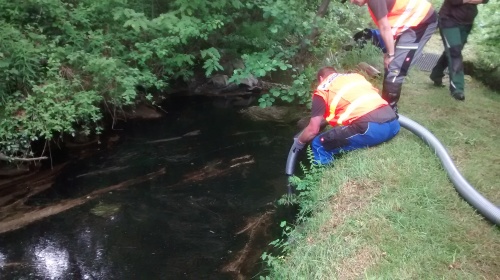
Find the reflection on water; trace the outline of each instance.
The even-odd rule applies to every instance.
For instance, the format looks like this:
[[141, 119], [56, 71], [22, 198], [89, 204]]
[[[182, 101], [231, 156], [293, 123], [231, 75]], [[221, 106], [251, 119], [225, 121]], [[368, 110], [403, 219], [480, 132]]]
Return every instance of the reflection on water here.
[[[234, 110], [213, 109], [197, 99], [188, 104], [168, 109], [169, 114], [165, 119], [151, 122], [130, 122], [124, 127], [126, 135], [122, 135], [122, 142], [112, 150], [103, 151], [92, 158], [70, 164], [51, 189], [28, 201], [32, 205], [48, 205], [64, 199], [81, 197], [91, 192], [165, 168], [165, 175], [102, 195], [80, 206], [15, 231], [0, 235], [0, 279], [217, 279], [252, 278], [260, 268], [255, 258], [264, 245], [274, 238], [267, 227], [257, 234], [259, 225], [269, 226], [264, 222], [274, 210], [273, 202], [285, 192], [284, 166], [290, 142], [289, 136], [294, 134], [293, 126], [279, 126], [273, 123], [246, 121]], [[244, 264], [232, 261], [241, 256], [247, 257]], [[246, 233], [251, 231], [255, 233], [252, 240]], [[227, 263], [234, 263], [227, 274]], [[256, 250], [253, 255], [247, 250]], [[245, 254], [239, 253], [245, 248]]]
[[50, 279], [58, 279], [62, 277], [68, 273], [69, 264], [69, 260], [68, 253], [65, 249], [58, 246], [58, 244], [47, 240], [42, 240], [37, 244], [35, 245], [29, 257], [35, 261], [35, 269], [37, 275], [43, 275]]
[[0, 267], [4, 267], [6, 264], [6, 257], [1, 251], [0, 253]]

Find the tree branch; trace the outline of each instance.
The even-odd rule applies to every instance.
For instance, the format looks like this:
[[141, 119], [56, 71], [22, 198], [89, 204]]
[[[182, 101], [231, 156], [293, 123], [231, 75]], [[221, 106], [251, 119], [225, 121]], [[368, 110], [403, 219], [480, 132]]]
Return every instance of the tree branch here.
[[300, 57], [304, 57], [304, 56], [307, 52], [309, 42], [313, 45], [319, 35], [320, 34], [317, 21], [318, 18], [323, 18], [326, 13], [330, 4], [331, 0], [323, 0], [317, 11], [316, 16], [313, 21], [313, 28], [311, 32], [308, 37], [303, 39], [300, 45], [299, 56]]
[[24, 207], [23, 211], [7, 217], [0, 221], [0, 234], [17, 229], [18, 229], [34, 222], [65, 211], [97, 198], [104, 194], [130, 186], [150, 180], [158, 176], [165, 174], [165, 168], [158, 169], [159, 170], [134, 179], [127, 180], [117, 184], [109, 186], [105, 188], [96, 190], [78, 198], [62, 200], [62, 201], [46, 206], [41, 207], [37, 206], [28, 208], [28, 206]]
[[0, 160], [7, 161], [19, 161], [24, 162], [35, 161], [48, 159], [48, 157], [42, 156], [44, 157], [30, 158], [25, 158], [13, 157], [9, 157], [2, 153], [0, 153]]

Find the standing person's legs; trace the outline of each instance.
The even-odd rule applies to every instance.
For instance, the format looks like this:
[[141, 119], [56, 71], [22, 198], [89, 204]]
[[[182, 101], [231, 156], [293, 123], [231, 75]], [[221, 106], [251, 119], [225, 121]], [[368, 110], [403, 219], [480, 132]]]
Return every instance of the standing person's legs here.
[[439, 30], [441, 38], [443, 42], [443, 46], [445, 46], [445, 49], [439, 58], [436, 64], [433, 68], [430, 75], [430, 79], [434, 82], [434, 85], [439, 86], [444, 86], [442, 82], [443, 77], [445, 76], [444, 72], [445, 70], [448, 66], [448, 58], [446, 50], [446, 45], [445, 38], [442, 32], [442, 27], [440, 27]]
[[414, 64], [421, 54], [425, 45], [433, 34], [437, 27], [437, 21], [429, 24], [408, 29], [402, 33], [400, 37], [397, 39], [395, 49], [395, 57], [388, 66], [388, 69], [385, 69], [382, 96], [397, 113], [397, 103], [400, 97], [402, 85], [410, 67]]
[[442, 34], [445, 46], [445, 51], [447, 55], [449, 68], [448, 66], [450, 81], [450, 87], [449, 85], [450, 92], [453, 97], [458, 100], [465, 100], [464, 91], [464, 74], [463, 67], [462, 50], [467, 38], [468, 33], [464, 27], [454, 27], [450, 28], [442, 28]]
[[391, 139], [399, 132], [400, 128], [399, 120], [395, 119], [395, 120], [381, 124], [372, 122], [368, 123], [357, 123], [347, 126], [337, 126], [315, 137], [312, 142], [311, 146], [315, 160], [321, 164], [328, 164], [334, 160], [334, 155], [347, 151], [374, 146]]
[[461, 29], [462, 46], [464, 47], [467, 42], [469, 34], [471, 33], [472, 29], [472, 25], [468, 25], [460, 27]]
[[441, 87], [445, 87], [443, 84], [442, 80], [445, 75], [444, 72], [445, 70], [448, 66], [448, 59], [446, 54], [447, 53], [443, 51], [443, 52], [437, 61], [436, 65], [433, 68], [430, 75], [430, 78], [433, 82], [435, 86]]

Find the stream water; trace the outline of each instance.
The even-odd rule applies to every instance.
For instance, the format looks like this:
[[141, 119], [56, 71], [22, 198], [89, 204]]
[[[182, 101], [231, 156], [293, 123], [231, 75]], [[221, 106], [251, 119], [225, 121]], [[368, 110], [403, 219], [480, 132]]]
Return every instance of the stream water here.
[[296, 128], [292, 125], [282, 125], [272, 122], [256, 122], [246, 119], [233, 108], [223, 109], [214, 107], [210, 102], [197, 98], [186, 98], [165, 109], [168, 113], [164, 118], [153, 121], [129, 121], [124, 124], [119, 143], [110, 149], [104, 149], [93, 156], [68, 164], [50, 189], [29, 199], [28, 205], [49, 205], [61, 200], [82, 197], [94, 191], [164, 169], [164, 173], [145, 181], [105, 193], [69, 210], [33, 223], [20, 229], [0, 235], [0, 279], [250, 279], [262, 269], [258, 257], [267, 244], [276, 237], [272, 230], [277, 221], [275, 202], [286, 191], [284, 169], [287, 154]]

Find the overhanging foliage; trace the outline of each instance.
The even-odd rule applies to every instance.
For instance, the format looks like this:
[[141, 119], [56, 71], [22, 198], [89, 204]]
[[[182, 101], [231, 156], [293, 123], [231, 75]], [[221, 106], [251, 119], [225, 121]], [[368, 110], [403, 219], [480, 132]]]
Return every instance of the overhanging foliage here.
[[[132, 0], [82, 0], [28, 0], [19, 2], [0, 0], [0, 78], [3, 82], [0, 86], [0, 152], [8, 156], [28, 156], [32, 153], [31, 144], [34, 140], [49, 141], [61, 139], [62, 135], [100, 133], [104, 125], [101, 120], [104, 114], [113, 116], [141, 101], [152, 100], [151, 91], [160, 92], [169, 86], [169, 82], [175, 79], [191, 80], [196, 67], [202, 67], [207, 76], [222, 71], [221, 60], [228, 58], [241, 58], [246, 66], [244, 69], [236, 69], [231, 80], [236, 81], [251, 74], [256, 77], [268, 77], [274, 71], [287, 71], [295, 80], [287, 91], [276, 89], [261, 97], [261, 106], [269, 105], [278, 100], [308, 102], [312, 69], [307, 68], [309, 63], [319, 64], [327, 51], [334, 52], [350, 38], [353, 26], [362, 27], [363, 18], [358, 17], [355, 12], [366, 12], [332, 0], [328, 9], [319, 13], [317, 8], [326, 1], [272, 0], [216, 0], [212, 1], [196, 0], [154, 1]], [[137, 86], [145, 88], [146, 92], [138, 93]], [[307, 52], [298, 54], [305, 45]], [[310, 36], [315, 31], [318, 36]]]

